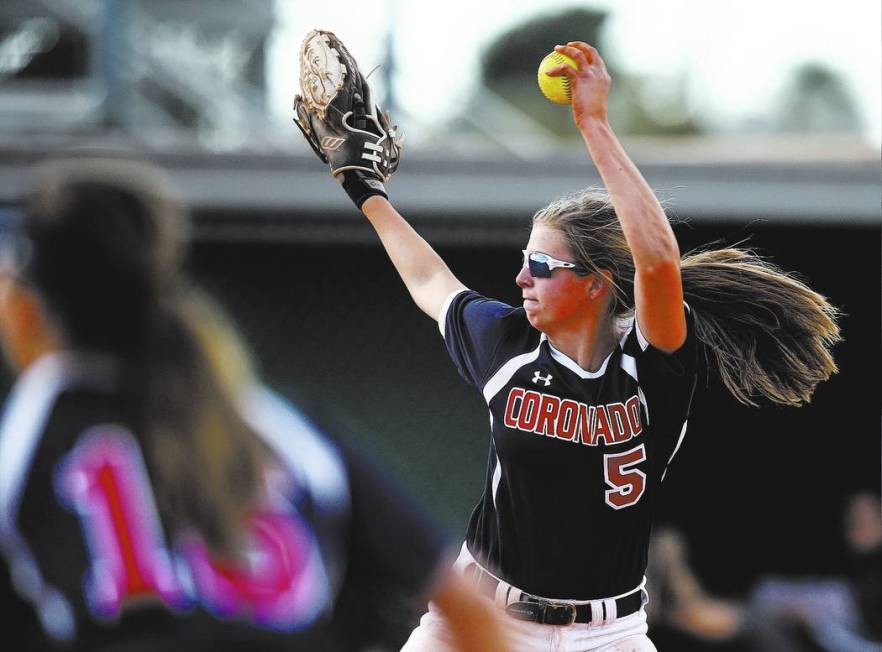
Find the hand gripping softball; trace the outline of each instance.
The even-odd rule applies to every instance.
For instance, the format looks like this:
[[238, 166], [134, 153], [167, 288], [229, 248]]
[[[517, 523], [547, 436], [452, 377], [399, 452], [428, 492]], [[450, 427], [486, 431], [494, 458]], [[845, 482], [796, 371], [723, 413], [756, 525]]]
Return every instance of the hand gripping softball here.
[[300, 53], [300, 79], [301, 93], [294, 98], [294, 120], [319, 158], [330, 166], [331, 172], [358, 207], [371, 195], [387, 196], [383, 184], [397, 170], [403, 139], [391, 124], [389, 113], [383, 113], [373, 101], [370, 88], [350, 53], [333, 33], [314, 29], [305, 37]]

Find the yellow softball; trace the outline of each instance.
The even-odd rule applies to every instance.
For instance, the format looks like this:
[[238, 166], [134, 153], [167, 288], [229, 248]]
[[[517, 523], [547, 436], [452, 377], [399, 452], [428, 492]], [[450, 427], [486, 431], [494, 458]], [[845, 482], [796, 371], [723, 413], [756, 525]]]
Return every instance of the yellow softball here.
[[577, 63], [571, 58], [557, 52], [552, 52], [543, 58], [539, 66], [537, 77], [539, 87], [544, 96], [552, 102], [559, 104], [566, 105], [571, 103], [570, 81], [564, 75], [553, 77], [545, 72], [559, 65], [566, 64], [573, 68], [578, 69]]

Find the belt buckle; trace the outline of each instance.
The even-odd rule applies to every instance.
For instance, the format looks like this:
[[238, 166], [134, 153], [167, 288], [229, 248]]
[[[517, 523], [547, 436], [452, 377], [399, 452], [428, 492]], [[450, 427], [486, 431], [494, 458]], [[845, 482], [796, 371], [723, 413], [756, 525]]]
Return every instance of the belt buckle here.
[[[543, 614], [543, 620], [547, 624], [551, 624], [561, 626], [570, 626], [575, 623], [577, 615], [577, 610], [575, 605], [567, 603], [548, 602]], [[547, 619], [549, 613], [549, 609], [553, 609], [555, 614], [559, 614], [561, 610], [567, 610], [567, 621], [561, 621], [549, 622]]]

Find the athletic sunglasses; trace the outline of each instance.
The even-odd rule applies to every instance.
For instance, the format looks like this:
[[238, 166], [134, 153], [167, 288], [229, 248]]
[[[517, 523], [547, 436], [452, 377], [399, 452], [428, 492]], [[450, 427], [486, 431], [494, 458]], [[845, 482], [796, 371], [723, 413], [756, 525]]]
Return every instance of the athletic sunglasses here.
[[588, 275], [590, 271], [575, 263], [556, 259], [544, 253], [534, 251], [522, 250], [523, 256], [523, 266], [527, 266], [532, 277], [537, 278], [550, 278], [554, 269], [559, 268], [571, 269], [576, 273], [582, 275]]

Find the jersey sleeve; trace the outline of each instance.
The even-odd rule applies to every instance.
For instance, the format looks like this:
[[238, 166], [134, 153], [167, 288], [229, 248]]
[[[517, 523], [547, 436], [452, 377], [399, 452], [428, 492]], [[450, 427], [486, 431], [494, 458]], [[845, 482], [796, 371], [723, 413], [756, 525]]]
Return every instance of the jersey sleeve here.
[[645, 337], [635, 316], [625, 351], [633, 355], [637, 360], [638, 369], [642, 372], [640, 381], [646, 380], [653, 390], [655, 385], [660, 385], [659, 390], [666, 388], [676, 389], [680, 382], [691, 385], [690, 379], [696, 374], [697, 363], [694, 319], [690, 307], [684, 303], [684, 307], [687, 330], [686, 338], [682, 346], [675, 351], [669, 353], [656, 348]]
[[688, 305], [684, 304], [687, 328], [687, 336], [682, 346], [674, 352], [665, 352], [651, 345], [640, 330], [639, 324], [635, 318], [625, 338], [624, 353], [634, 358], [634, 365], [648, 422], [652, 427], [653, 441], [647, 443], [659, 454], [652, 456], [665, 469], [679, 449], [685, 435], [687, 422], [697, 378], [699, 361], [693, 314]]
[[480, 389], [494, 366], [500, 346], [505, 342], [516, 324], [512, 317], [516, 309], [505, 303], [484, 297], [474, 291], [462, 290], [450, 297], [442, 310], [438, 322], [449, 353], [459, 373], [467, 382]]
[[449, 541], [440, 528], [418, 508], [405, 489], [389, 479], [363, 452], [356, 453], [344, 445], [343, 449], [349, 474], [351, 494], [350, 558], [350, 579], [368, 583], [378, 582], [392, 585], [413, 596], [423, 597], [432, 586], [448, 548]]
[[430, 598], [435, 586], [453, 558], [448, 537], [415, 503], [404, 488], [391, 480], [362, 452], [341, 444], [349, 475], [352, 496], [349, 536], [349, 555], [348, 566], [338, 600], [333, 626], [353, 640], [344, 642], [346, 650], [355, 644], [396, 642], [400, 645]]

